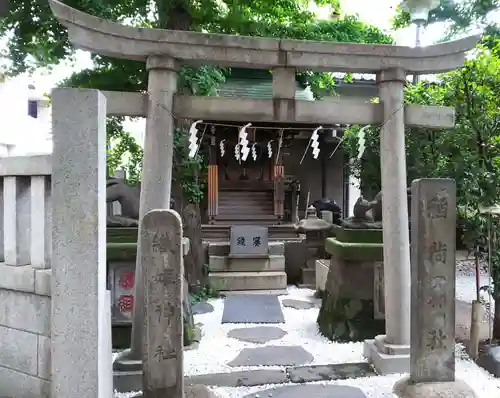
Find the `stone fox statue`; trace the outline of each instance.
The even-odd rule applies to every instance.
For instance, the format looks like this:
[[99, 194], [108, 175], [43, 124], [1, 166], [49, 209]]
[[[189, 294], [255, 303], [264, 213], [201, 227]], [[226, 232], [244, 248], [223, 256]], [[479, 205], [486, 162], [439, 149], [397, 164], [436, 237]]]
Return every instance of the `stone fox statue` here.
[[[112, 177], [107, 180], [106, 193], [107, 204], [116, 201], [120, 203], [122, 210], [122, 215], [108, 215], [107, 220], [107, 226], [112, 227], [138, 227], [140, 197], [140, 184], [133, 186], [126, 184], [124, 180]], [[174, 209], [174, 202], [172, 198], [170, 202], [170, 207]]]

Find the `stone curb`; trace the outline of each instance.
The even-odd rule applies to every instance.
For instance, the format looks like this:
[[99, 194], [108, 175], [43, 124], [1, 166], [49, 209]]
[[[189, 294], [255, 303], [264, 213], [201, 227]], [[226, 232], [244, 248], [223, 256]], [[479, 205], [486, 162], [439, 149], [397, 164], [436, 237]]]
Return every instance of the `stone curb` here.
[[[372, 367], [367, 363], [356, 363], [302, 366], [288, 367], [283, 370], [269, 369], [263, 369], [222, 373], [204, 374], [185, 377], [185, 386], [200, 385], [227, 387], [247, 387], [274, 384], [283, 384], [287, 383], [296, 384], [311, 382], [322, 381], [345, 380], [345, 379], [376, 376], [376, 374]], [[134, 372], [114, 371], [114, 389], [121, 393], [140, 390], [142, 385], [142, 372]]]

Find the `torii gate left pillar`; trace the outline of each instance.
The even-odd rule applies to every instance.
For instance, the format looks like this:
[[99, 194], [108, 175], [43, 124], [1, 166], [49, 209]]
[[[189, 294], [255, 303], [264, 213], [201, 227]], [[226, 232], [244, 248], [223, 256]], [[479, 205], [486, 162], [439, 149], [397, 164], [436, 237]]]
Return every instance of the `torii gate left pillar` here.
[[[152, 209], [170, 209], [173, 154], [174, 121], [172, 116], [173, 100], [177, 87], [177, 64], [173, 58], [152, 56], [147, 59], [146, 65], [148, 72], [147, 118], [142, 169], [139, 221], [143, 219], [144, 215]], [[144, 300], [144, 288], [135, 282], [134, 291], [134, 300], [131, 342], [131, 348], [127, 359], [140, 361], [142, 356], [142, 343], [143, 325], [145, 313]], [[139, 238], [137, 245], [135, 280], [142, 281], [143, 267], [141, 263], [142, 251]], [[141, 236], [141, 222], [139, 222], [139, 229], [138, 236]]]

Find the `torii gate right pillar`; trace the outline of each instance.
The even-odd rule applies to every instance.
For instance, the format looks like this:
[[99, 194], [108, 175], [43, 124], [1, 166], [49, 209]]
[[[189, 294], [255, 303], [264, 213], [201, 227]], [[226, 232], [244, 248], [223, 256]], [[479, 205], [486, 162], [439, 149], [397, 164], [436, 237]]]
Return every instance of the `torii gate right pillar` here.
[[380, 145], [382, 194], [384, 275], [386, 335], [365, 342], [364, 354], [380, 374], [400, 373], [409, 372], [410, 364], [410, 302], [411, 286], [410, 263], [410, 246], [408, 222], [407, 184], [405, 143], [404, 100], [404, 86], [406, 79], [405, 71], [401, 69], [391, 69], [380, 72], [377, 77], [379, 88], [380, 101], [383, 105], [384, 121], [381, 128]]

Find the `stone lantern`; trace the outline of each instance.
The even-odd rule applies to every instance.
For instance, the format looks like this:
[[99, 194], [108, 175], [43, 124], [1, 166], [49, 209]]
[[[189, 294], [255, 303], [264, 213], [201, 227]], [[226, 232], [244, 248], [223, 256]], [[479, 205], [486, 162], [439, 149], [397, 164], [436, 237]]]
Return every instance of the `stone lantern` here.
[[314, 206], [310, 206], [307, 210], [305, 218], [299, 221], [296, 227], [297, 231], [306, 235], [304, 243], [306, 247], [307, 257], [306, 264], [301, 269], [301, 277], [302, 287], [307, 287], [312, 289], [316, 289], [316, 272], [315, 268], [316, 260], [325, 258], [325, 240], [329, 231], [332, 229], [333, 224], [323, 219], [317, 217], [317, 212]]
[[[420, 48], [421, 42], [421, 37], [424, 26], [428, 20], [428, 16], [430, 11], [436, 8], [441, 4], [441, 0], [403, 0], [399, 7], [404, 11], [410, 14], [411, 21], [416, 27], [415, 46]], [[413, 77], [413, 83], [417, 84], [419, 80], [417, 73]]]

